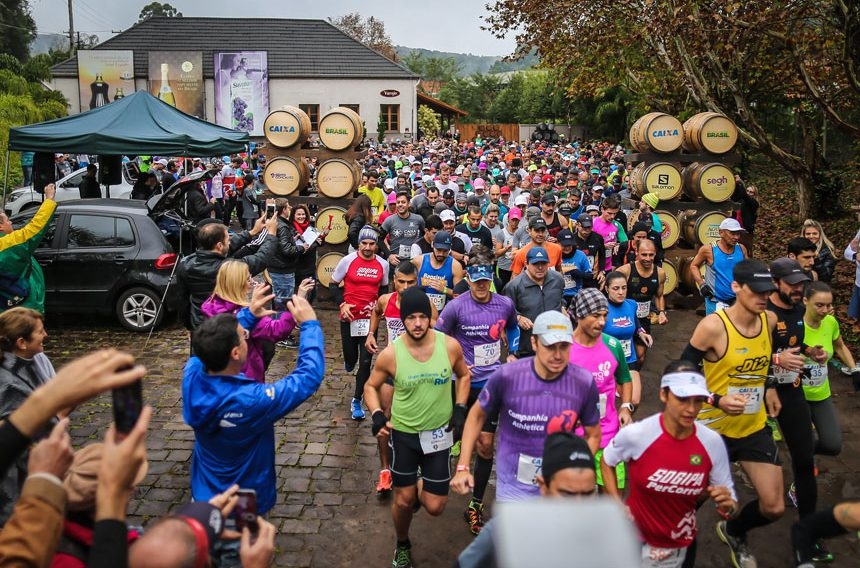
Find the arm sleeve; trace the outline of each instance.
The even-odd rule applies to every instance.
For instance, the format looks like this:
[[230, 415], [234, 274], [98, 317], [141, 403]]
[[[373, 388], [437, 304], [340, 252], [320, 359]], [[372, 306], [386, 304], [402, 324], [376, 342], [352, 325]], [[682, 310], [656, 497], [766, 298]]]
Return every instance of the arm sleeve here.
[[843, 254], [844, 258], [850, 262], [854, 262], [854, 255], [855, 253], [851, 247], [850, 243], [849, 243], [846, 248]]
[[444, 307], [436, 320], [435, 329], [447, 335], [452, 335], [453, 330], [457, 328], [457, 312], [455, 308], [452, 308], [452, 304], [449, 302]]
[[8, 419], [0, 423], [0, 454], [0, 477], [5, 477], [9, 468], [27, 448], [32, 440], [23, 434]]
[[271, 316], [267, 316], [259, 320], [251, 335], [254, 339], [261, 339], [271, 341], [279, 341], [286, 338], [296, 327], [292, 314], [288, 311], [282, 311]]
[[333, 301], [339, 306], [343, 303], [344, 299], [344, 292], [343, 288], [336, 283], [332, 282], [329, 286], [329, 290], [332, 295]]
[[127, 527], [125, 523], [118, 520], [107, 519], [98, 521], [94, 524], [93, 541], [86, 568], [128, 568], [128, 544]]
[[617, 339], [611, 337], [604, 334], [603, 339], [605, 343], [612, 353], [618, 364], [615, 374], [616, 383], [621, 384], [630, 383], [632, 379], [623, 349], [620, 343]]
[[25, 226], [6, 235], [0, 236], [0, 251], [19, 245], [25, 244], [31, 255], [37, 249], [45, 233], [45, 230], [49, 223], [57, 206], [56, 202], [52, 200], [45, 200], [31, 220]]
[[[41, 568], [50, 566], [62, 531], [66, 501], [66, 493], [63, 487], [42, 477], [33, 477], [25, 482], [19, 499], [11, 516], [0, 533], [0, 566], [22, 568]], [[125, 564], [114, 564], [121, 567]]]
[[364, 224], [364, 218], [360, 215], [358, 215], [350, 221], [348, 232], [348, 242], [354, 249], [358, 250], [358, 238], [360, 231]]
[[[628, 427], [620, 430], [604, 449], [603, 454], [603, 459], [609, 467], [614, 467], [619, 463], [629, 461], [632, 457], [632, 453], [631, 436], [636, 433], [636, 429]], [[635, 427], [635, 424], [630, 425]]]
[[259, 321], [259, 319], [251, 313], [250, 308], [244, 306], [236, 315], [239, 324], [244, 328], [252, 332], [256, 327]]
[[508, 316], [505, 330], [508, 344], [508, 349], [509, 353], [514, 354], [519, 351], [520, 331], [517, 320], [517, 315], [515, 307], [512, 305]]
[[706, 352], [698, 349], [688, 343], [681, 355], [681, 359], [688, 361], [697, 365], [700, 365], [705, 356]]
[[271, 235], [266, 235], [258, 250], [253, 254], [240, 259], [248, 265], [249, 271], [252, 275], [257, 275], [267, 268], [268, 261], [275, 253], [277, 246], [277, 238]]
[[180, 321], [187, 330], [192, 329], [190, 303], [190, 291], [187, 284], [186, 276], [184, 266], [192, 257], [186, 257], [177, 268], [176, 281], [175, 279], [177, 289], [174, 302], [172, 306], [177, 313]]
[[715, 486], [726, 486], [730, 491], [732, 498], [737, 502], [737, 497], [734, 486], [728, 457], [726, 448], [724, 443], [720, 436], [705, 426], [697, 424], [696, 428], [698, 436], [705, 448], [709, 456], [712, 463], [712, 467], [709, 477], [709, 484]]

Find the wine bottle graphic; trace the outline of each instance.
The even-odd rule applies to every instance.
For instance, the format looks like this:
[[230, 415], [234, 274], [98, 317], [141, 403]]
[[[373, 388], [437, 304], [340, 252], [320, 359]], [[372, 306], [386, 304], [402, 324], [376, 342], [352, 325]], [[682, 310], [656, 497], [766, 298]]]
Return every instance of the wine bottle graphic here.
[[124, 90], [122, 87], [118, 87], [115, 92], [114, 101], [124, 98]]
[[176, 106], [175, 97], [168, 80], [169, 65], [166, 63], [161, 63], [161, 84], [158, 95], [159, 99], [174, 107]]
[[109, 84], [105, 82], [101, 73], [97, 73], [94, 82], [90, 84], [92, 94], [90, 104], [90, 110], [104, 106], [109, 102]]

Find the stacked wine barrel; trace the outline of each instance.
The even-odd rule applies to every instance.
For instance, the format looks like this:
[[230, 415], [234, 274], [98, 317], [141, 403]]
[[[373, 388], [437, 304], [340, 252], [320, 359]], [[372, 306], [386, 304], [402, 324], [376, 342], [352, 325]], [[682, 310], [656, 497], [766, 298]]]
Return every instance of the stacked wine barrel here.
[[663, 224], [663, 246], [666, 253], [663, 267], [667, 274], [666, 294], [676, 290], [689, 293], [695, 291], [689, 271], [689, 266], [699, 247], [719, 238], [719, 224], [737, 208], [737, 204], [730, 201], [735, 189], [734, 173], [728, 164], [738, 161], [733, 151], [738, 134], [735, 124], [723, 114], [708, 112], [696, 114], [682, 124], [676, 117], [654, 111], [639, 118], [630, 129], [629, 137], [631, 145], [638, 154], [628, 154], [628, 161], [638, 162], [630, 175], [631, 193], [639, 198], [648, 193], [654, 193], [660, 200], [656, 213]]
[[[337, 107], [328, 111], [319, 121], [319, 147], [310, 147], [311, 121], [307, 114], [296, 106], [284, 106], [269, 113], [264, 123], [267, 145], [259, 151], [267, 160], [263, 175], [265, 183], [272, 197], [289, 197], [291, 205], [306, 204], [314, 218], [314, 225], [320, 233], [327, 232], [323, 246], [318, 250], [317, 277], [321, 297], [325, 300], [332, 271], [347, 251], [348, 226], [344, 216], [361, 181], [362, 170], [357, 160], [360, 154], [359, 147], [364, 137], [363, 121], [357, 113], [347, 107]], [[314, 178], [310, 180], [310, 171], [305, 158], [319, 158]], [[311, 183], [316, 190], [316, 196], [304, 196], [299, 193]]]
[[531, 135], [531, 141], [538, 142], [544, 141], [552, 143], [557, 143], [560, 139], [560, 135], [555, 129], [555, 125], [552, 123], [546, 123], [542, 122], [537, 124], [536, 128]]

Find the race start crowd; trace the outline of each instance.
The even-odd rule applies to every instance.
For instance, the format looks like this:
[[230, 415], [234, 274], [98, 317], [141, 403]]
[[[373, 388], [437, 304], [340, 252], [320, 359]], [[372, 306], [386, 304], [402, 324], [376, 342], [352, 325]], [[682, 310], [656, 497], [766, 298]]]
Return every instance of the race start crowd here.
[[[839, 368], [860, 391], [860, 371], [840, 335], [829, 282], [839, 254], [858, 266], [849, 315], [860, 320], [860, 234], [838, 252], [815, 220], [807, 220], [782, 257], [767, 264], [750, 257], [758, 207], [755, 188], [736, 181], [739, 210], [720, 225], [719, 239], [698, 249], [691, 270], [707, 310], [681, 355], [664, 370], [658, 392], [663, 411], [649, 417], [636, 417], [642, 394], [641, 366], [652, 344], [651, 325], [668, 325], [658, 199], [632, 197], [622, 146], [577, 141], [560, 147], [478, 139], [471, 141], [446, 140], [370, 148], [362, 184], [346, 216], [350, 249], [332, 272], [330, 292], [339, 308], [341, 348], [346, 371], [356, 376], [349, 412], [355, 421], [367, 420], [378, 443], [380, 470], [376, 491], [383, 498], [393, 493], [394, 568], [412, 567], [410, 525], [416, 510], [441, 515], [450, 491], [472, 496], [462, 516], [476, 540], [458, 556], [457, 567], [496, 566], [498, 527], [485, 517], [486, 491], [495, 462], [497, 503], [512, 503], [539, 498], [594, 499], [599, 493], [622, 502], [640, 537], [634, 566], [673, 568], [695, 566], [698, 508], [711, 499], [722, 517], [715, 528], [735, 568], [756, 567], [746, 537], [784, 514], [786, 492], [800, 516], [791, 529], [795, 563], [805, 568], [833, 560], [822, 539], [860, 528], [860, 504], [844, 503], [818, 511], [815, 454], [838, 455], [843, 441], [830, 391], [830, 374]], [[196, 432], [191, 465], [192, 502], [143, 529], [125, 525], [128, 498], [146, 473], [146, 432], [153, 409], [144, 407], [136, 423], [108, 429], [104, 442], [73, 451], [67, 429], [71, 410], [98, 393], [139, 381], [147, 371], [128, 354], [102, 349], [55, 371], [43, 351], [43, 307], [37, 298], [0, 312], [0, 472], [0, 566], [269, 566], [276, 530], [264, 517], [276, 503], [274, 424], [316, 392], [323, 380], [325, 340], [314, 310], [316, 252], [326, 235], [312, 230], [312, 211], [283, 198], [265, 201], [237, 233], [228, 229], [232, 216], [209, 187], [201, 189], [208, 212], [196, 224], [197, 250], [176, 267], [178, 317], [191, 333], [191, 352], [182, 379], [183, 418]], [[15, 247], [23, 260], [56, 207], [51, 186], [33, 222], [16, 232], [0, 217], [0, 252]], [[277, 347], [299, 349], [295, 370], [280, 380], [266, 383], [266, 371]], [[737, 462], [755, 489], [756, 499], [739, 504], [729, 465]], [[242, 488], [255, 491], [256, 513], [234, 515]], [[777, 441], [786, 442], [793, 478], [786, 491]], [[383, 349], [378, 335], [384, 321], [387, 339]]]

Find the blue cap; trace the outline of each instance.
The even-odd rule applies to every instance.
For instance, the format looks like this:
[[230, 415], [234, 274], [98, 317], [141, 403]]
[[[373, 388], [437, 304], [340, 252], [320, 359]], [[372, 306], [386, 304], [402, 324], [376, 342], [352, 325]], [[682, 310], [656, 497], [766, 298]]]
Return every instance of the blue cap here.
[[466, 270], [470, 281], [475, 282], [482, 280], [486, 280], [493, 281], [493, 267], [490, 265], [473, 265], [467, 267]]
[[530, 264], [541, 262], [547, 263], [549, 260], [548, 254], [545, 248], [536, 246], [529, 249], [526, 256], [527, 263]]
[[438, 231], [434, 237], [433, 248], [441, 250], [450, 250], [452, 247], [452, 239], [450, 234], [446, 231]]

